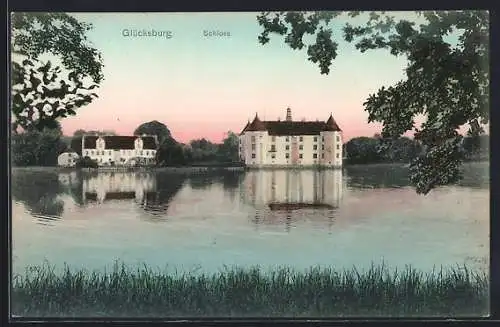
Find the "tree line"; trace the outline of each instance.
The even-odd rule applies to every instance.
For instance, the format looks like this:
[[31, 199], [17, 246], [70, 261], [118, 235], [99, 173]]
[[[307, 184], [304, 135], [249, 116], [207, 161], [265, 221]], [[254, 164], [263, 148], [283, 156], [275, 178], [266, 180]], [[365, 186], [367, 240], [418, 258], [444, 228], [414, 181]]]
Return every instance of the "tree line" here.
[[[222, 143], [213, 143], [204, 138], [192, 140], [187, 145], [175, 140], [166, 125], [155, 120], [150, 122], [143, 123], [135, 129], [134, 135], [156, 135], [159, 143], [155, 161], [157, 166], [215, 165], [224, 165], [236, 163], [238, 159], [238, 136], [230, 130]], [[56, 166], [58, 157], [62, 152], [73, 151], [70, 146], [72, 138], [84, 135], [116, 135], [115, 131], [86, 131], [81, 129], [74, 132], [73, 137], [64, 136], [59, 123], [55, 128], [31, 129], [11, 134], [11, 158], [13, 166]], [[77, 166], [94, 167], [98, 164], [86, 156], [77, 162]]]
[[[372, 137], [355, 137], [344, 144], [344, 155], [348, 164], [398, 163], [410, 163], [418, 158], [425, 157], [428, 148], [418, 140], [409, 137], [389, 138], [385, 138], [377, 134]], [[487, 160], [489, 157], [489, 135], [484, 134], [480, 135], [467, 135], [462, 138], [459, 144], [459, 153], [463, 161], [474, 161]]]
[[[143, 123], [135, 129], [134, 135], [156, 135], [159, 143], [156, 159], [156, 165], [160, 167], [170, 166], [223, 165], [238, 163], [238, 136], [234, 133], [229, 131], [221, 143], [214, 143], [204, 138], [192, 140], [187, 144], [175, 141], [166, 125], [155, 120], [150, 122]], [[344, 153], [347, 164], [396, 163], [409, 163], [420, 156], [425, 156], [426, 147], [418, 140], [407, 137], [392, 138], [385, 138], [377, 134], [372, 137], [355, 137], [344, 144]], [[46, 128], [41, 131], [35, 129], [19, 133], [14, 133], [11, 137], [11, 155], [13, 166], [56, 166], [58, 157], [61, 153], [72, 150], [70, 146], [72, 137], [64, 136], [60, 124], [55, 128]], [[474, 136], [468, 135], [463, 137], [460, 145], [462, 160], [468, 161], [487, 160], [489, 156], [489, 135], [483, 135]], [[78, 130], [74, 132], [73, 137], [80, 137], [84, 135], [116, 135], [115, 131], [90, 131]], [[90, 167], [98, 165], [89, 158], [81, 158], [79, 165]]]
[[161, 167], [166, 166], [203, 165], [224, 165], [236, 163], [239, 159], [238, 149], [239, 143], [238, 136], [233, 132], [229, 131], [221, 143], [213, 143], [204, 138], [193, 140], [186, 144], [176, 141], [172, 136], [170, 131], [165, 124], [154, 120], [140, 125], [134, 132], [134, 135], [140, 135], [144, 134], [151, 135], [156, 135], [159, 143], [158, 150], [156, 156], [156, 165]]

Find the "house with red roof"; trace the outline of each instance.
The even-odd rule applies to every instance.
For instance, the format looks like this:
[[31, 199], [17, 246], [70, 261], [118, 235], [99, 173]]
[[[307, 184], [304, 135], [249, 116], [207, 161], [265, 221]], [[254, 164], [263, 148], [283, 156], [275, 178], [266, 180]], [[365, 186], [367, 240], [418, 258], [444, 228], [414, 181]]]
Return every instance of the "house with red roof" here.
[[318, 166], [338, 168], [342, 167], [342, 131], [332, 115], [325, 121], [293, 121], [291, 110], [288, 107], [285, 121], [261, 121], [257, 113], [252, 122], [248, 122], [239, 135], [239, 152], [240, 158], [248, 167], [307, 166]]
[[135, 166], [136, 164], [145, 165], [149, 165], [154, 163], [158, 146], [158, 141], [156, 135], [128, 136], [106, 135], [107, 136], [87, 135], [81, 137], [73, 138], [71, 145], [72, 150], [76, 152], [81, 157], [89, 157], [97, 162], [99, 166]]

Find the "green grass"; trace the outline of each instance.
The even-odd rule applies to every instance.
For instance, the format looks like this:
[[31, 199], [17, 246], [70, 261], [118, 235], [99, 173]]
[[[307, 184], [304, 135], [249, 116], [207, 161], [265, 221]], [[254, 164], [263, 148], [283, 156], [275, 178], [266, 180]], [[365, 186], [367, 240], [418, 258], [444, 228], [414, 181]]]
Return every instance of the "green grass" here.
[[489, 283], [487, 273], [470, 271], [466, 266], [435, 270], [425, 273], [409, 267], [401, 271], [389, 271], [384, 265], [374, 266], [364, 271], [353, 269], [341, 270], [313, 268], [306, 271], [297, 271], [287, 268], [279, 268], [270, 272], [255, 268], [227, 268], [215, 274], [170, 274], [146, 267], [130, 268], [117, 262], [109, 272], [73, 271], [66, 266], [64, 270], [56, 273], [54, 267], [47, 264], [31, 267], [23, 274], [14, 277], [11, 301], [12, 314], [28, 317], [83, 317], [88, 316], [135, 317], [209, 316], [224, 317], [236, 316], [253, 317], [332, 317], [379, 316], [483, 316], [489, 313]]

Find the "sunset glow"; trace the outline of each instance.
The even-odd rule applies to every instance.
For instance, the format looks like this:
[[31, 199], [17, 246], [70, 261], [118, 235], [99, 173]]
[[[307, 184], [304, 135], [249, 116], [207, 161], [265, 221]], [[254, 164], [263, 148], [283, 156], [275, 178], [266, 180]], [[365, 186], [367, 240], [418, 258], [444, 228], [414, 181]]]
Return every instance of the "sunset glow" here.
[[[339, 43], [338, 56], [334, 61], [329, 75], [321, 75], [318, 67], [307, 60], [307, 51], [294, 51], [284, 45], [283, 41], [276, 37], [264, 46], [259, 44], [257, 38], [261, 30], [256, 19], [257, 13], [152, 13], [146, 14], [80, 13], [73, 15], [82, 21], [92, 23], [94, 28], [89, 34], [89, 39], [102, 53], [105, 66], [103, 72], [105, 78], [97, 92], [100, 97], [89, 105], [79, 109], [76, 116], [62, 120], [63, 133], [71, 136], [76, 129], [95, 130], [113, 130], [120, 134], [130, 134], [143, 122], [157, 120], [165, 124], [178, 141], [183, 142], [204, 137], [215, 142], [220, 142], [228, 131], [240, 132], [248, 120], [258, 114], [264, 120], [284, 119], [287, 107], [291, 107], [294, 120], [326, 120], [331, 112], [343, 131], [345, 141], [356, 136], [370, 136], [381, 131], [381, 125], [367, 122], [368, 115], [362, 103], [382, 86], [389, 86], [404, 78], [405, 58], [391, 56], [387, 51], [378, 50], [361, 54], [354, 46], [343, 41], [341, 29], [345, 21], [340, 19], [333, 24], [335, 38]], [[139, 31], [162, 31], [171, 37], [129, 36]]]

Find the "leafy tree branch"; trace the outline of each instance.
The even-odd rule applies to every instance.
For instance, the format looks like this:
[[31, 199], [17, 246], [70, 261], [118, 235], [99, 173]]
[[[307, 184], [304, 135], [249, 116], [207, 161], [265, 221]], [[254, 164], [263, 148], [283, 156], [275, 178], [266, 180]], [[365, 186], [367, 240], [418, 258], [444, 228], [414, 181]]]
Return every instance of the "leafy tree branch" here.
[[[459, 147], [462, 137], [457, 131], [464, 125], [469, 125], [469, 134], [477, 136], [484, 132], [483, 126], [489, 123], [489, 16], [487, 11], [429, 11], [414, 13], [425, 22], [417, 26], [416, 22], [405, 19], [398, 20], [392, 15], [382, 12], [371, 12], [364, 23], [356, 25], [345, 23], [342, 30], [344, 40], [353, 43], [358, 50], [363, 53], [373, 49], [385, 49], [395, 56], [405, 56], [408, 62], [405, 79], [391, 86], [383, 86], [374, 94], [369, 95], [363, 105], [368, 114], [368, 122], [381, 122], [383, 126], [382, 136], [396, 138], [409, 131], [414, 132], [415, 139], [421, 142], [426, 150], [412, 162], [410, 179], [416, 187], [417, 192], [425, 194], [436, 186], [457, 182], [460, 177], [459, 168], [463, 158]], [[271, 34], [284, 35], [284, 41], [292, 49], [300, 50], [306, 46], [303, 41], [305, 35], [315, 36], [315, 42], [307, 46], [308, 60], [318, 65], [322, 74], [329, 74], [332, 62], [337, 56], [338, 42], [333, 39], [331, 21], [342, 15], [351, 18], [359, 16], [361, 12], [280, 12], [276, 13], [264, 12], [256, 18], [263, 30], [258, 39], [261, 44], [269, 43]], [[416, 126], [415, 119], [418, 115], [427, 118], [421, 126]], [[453, 33], [459, 36], [456, 45], [446, 39]]]

